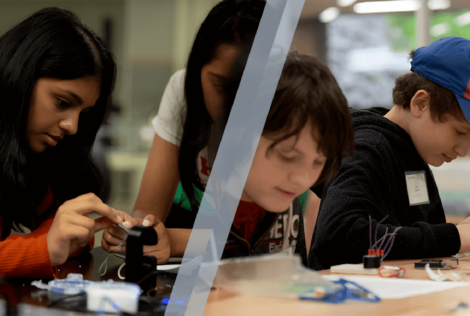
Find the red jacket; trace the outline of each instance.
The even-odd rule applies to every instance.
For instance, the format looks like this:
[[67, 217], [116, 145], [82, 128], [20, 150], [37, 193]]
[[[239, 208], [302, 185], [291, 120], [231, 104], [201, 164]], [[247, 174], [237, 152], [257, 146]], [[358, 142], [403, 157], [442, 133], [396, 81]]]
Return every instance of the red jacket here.
[[[45, 221], [37, 228], [29, 234], [21, 235], [10, 235], [4, 241], [0, 241], [0, 274], [9, 277], [27, 277], [50, 278], [55, 275], [53, 267], [51, 265], [47, 243], [47, 234], [53, 222], [54, 216]], [[50, 187], [45, 197], [38, 208], [38, 211], [43, 211], [49, 208], [53, 201], [53, 195]], [[82, 252], [85, 248], [79, 248], [68, 256], [71, 257], [75, 256]], [[94, 245], [94, 238], [92, 238], [88, 244], [92, 249]], [[2, 219], [0, 216], [0, 237], [2, 228]]]

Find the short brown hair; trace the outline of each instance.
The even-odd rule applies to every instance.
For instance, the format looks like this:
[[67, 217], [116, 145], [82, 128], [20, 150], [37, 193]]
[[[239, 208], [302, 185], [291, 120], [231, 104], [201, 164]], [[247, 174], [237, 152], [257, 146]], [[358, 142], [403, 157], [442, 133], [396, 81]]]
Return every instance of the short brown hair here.
[[287, 57], [264, 128], [263, 134], [273, 135], [275, 139], [273, 146], [277, 143], [290, 137], [298, 135], [305, 125], [310, 121], [320, 136], [317, 140], [319, 149], [326, 157], [327, 161], [316, 184], [328, 181], [340, 168], [342, 159], [352, 154], [355, 148], [355, 140], [352, 125], [352, 120], [347, 101], [329, 68], [317, 58], [295, 52], [290, 52]]
[[[410, 108], [410, 102], [418, 90], [424, 90], [428, 92], [430, 96], [430, 105], [431, 117], [436, 121], [445, 122], [450, 115], [461, 121], [466, 120], [457, 99], [453, 92], [427, 79], [417, 72], [412, 72], [396, 78], [395, 83], [395, 87], [393, 90], [393, 101], [395, 105], [399, 105], [406, 109]], [[414, 50], [410, 54], [410, 58], [414, 59]]]
[[[352, 154], [355, 148], [355, 140], [352, 125], [352, 118], [346, 99], [329, 68], [317, 58], [295, 52], [289, 52], [265, 123], [262, 134], [273, 141], [266, 154], [278, 143], [293, 136], [298, 136], [305, 125], [310, 121], [313, 125], [313, 137], [318, 143], [318, 150], [328, 159], [315, 185], [330, 180], [339, 169], [341, 165], [342, 159]], [[225, 90], [227, 94], [227, 108], [221, 119], [214, 121], [212, 148], [209, 146], [209, 156], [214, 156], [221, 139], [238, 87], [238, 81], [234, 80], [235, 84], [227, 85]]]

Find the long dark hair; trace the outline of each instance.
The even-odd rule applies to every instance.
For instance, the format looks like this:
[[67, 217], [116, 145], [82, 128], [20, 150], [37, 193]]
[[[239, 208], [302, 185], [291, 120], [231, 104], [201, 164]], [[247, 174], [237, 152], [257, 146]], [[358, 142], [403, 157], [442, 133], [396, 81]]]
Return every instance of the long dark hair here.
[[[98, 194], [101, 187], [101, 175], [91, 156], [91, 148], [97, 132], [107, 113], [110, 105], [110, 97], [114, 87], [116, 72], [116, 66], [112, 55], [103, 39], [82, 23], [74, 13], [58, 8], [45, 8], [27, 18], [0, 37], [0, 211], [0, 215], [4, 220], [29, 227], [35, 222], [41, 221], [36, 214], [36, 209], [50, 186], [54, 196], [54, 203], [48, 213], [55, 210], [57, 205], [85, 193], [92, 192]], [[101, 86], [101, 93], [94, 107], [89, 111], [80, 115], [78, 131], [75, 135], [67, 135], [58, 145], [39, 154], [35, 154], [30, 151], [25, 138], [30, 101], [33, 88], [38, 78], [47, 77], [68, 80], [87, 77], [99, 75]]]
[[[257, 31], [266, 2], [262, 0], [224, 0], [219, 3], [211, 10], [198, 31], [188, 59], [185, 81], [185, 98], [187, 106], [186, 117], [184, 121], [184, 128], [179, 157], [179, 172], [182, 186], [193, 209], [197, 209], [197, 203], [194, 192], [193, 183], [200, 191], [204, 189], [199, 176], [196, 159], [200, 151], [206, 147], [211, 137], [212, 120], [205, 106], [201, 82], [201, 71], [203, 66], [211, 62], [216, 56], [216, 51], [221, 45], [225, 44], [237, 47], [245, 62]], [[243, 71], [244, 63], [242, 67], [236, 67], [238, 72]]]

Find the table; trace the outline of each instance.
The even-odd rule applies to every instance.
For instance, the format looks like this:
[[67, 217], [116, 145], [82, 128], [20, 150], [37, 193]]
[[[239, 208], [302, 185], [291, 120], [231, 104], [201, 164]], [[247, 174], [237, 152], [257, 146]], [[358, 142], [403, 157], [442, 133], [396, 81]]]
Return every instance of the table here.
[[[65, 279], [69, 273], [79, 273], [83, 274], [85, 280], [102, 281], [112, 279], [116, 281], [125, 281], [118, 278], [117, 271], [124, 260], [112, 255], [108, 256], [107, 271], [105, 275], [101, 276], [99, 272], [100, 265], [109, 254], [99, 247], [77, 257], [68, 260], [65, 264], [58, 267], [57, 274], [57, 279]], [[1, 299], [5, 295], [1, 293], [6, 293], [15, 303], [26, 304], [39, 307], [45, 307], [58, 296], [45, 290], [41, 290], [31, 285], [31, 282], [39, 279], [23, 278], [17, 278], [0, 281], [0, 307], [6, 301]], [[170, 294], [175, 279], [164, 275], [158, 275], [155, 295]], [[54, 310], [54, 315], [70, 315], [70, 311], [62, 313], [58, 310]], [[32, 310], [30, 315], [36, 315], [38, 311]], [[0, 308], [0, 316], [1, 316], [4, 309]], [[52, 316], [52, 309], [45, 311], [50, 311]]]
[[[287, 299], [252, 297], [236, 295], [223, 290], [212, 291], [205, 307], [204, 316], [215, 316], [222, 315], [226, 316], [237, 315], [267, 315], [271, 316], [280, 315], [285, 316], [296, 315], [319, 315], [323, 316], [332, 315], [380, 315], [389, 316], [404, 315], [408, 316], [415, 315], [450, 315], [455, 316], [470, 315], [470, 308], [454, 312], [448, 311], [463, 302], [470, 305], [470, 286], [469, 286], [403, 299], [385, 299], [379, 304], [369, 303], [349, 302], [337, 305], [291, 299]], [[386, 261], [386, 265], [396, 265], [403, 266], [407, 272], [404, 278], [418, 280], [430, 280], [425, 270], [414, 270], [414, 263], [421, 260], [402, 260], [400, 261]], [[458, 268], [452, 271], [456, 272], [463, 271], [463, 269], [470, 269], [470, 262], [461, 261]], [[319, 274], [330, 275], [330, 270], [323, 270]]]
[[[210, 293], [203, 316], [236, 315], [280, 315], [284, 316], [297, 315], [403, 315], [450, 315], [455, 316], [470, 315], [470, 309], [453, 312], [448, 311], [462, 302], [470, 304], [470, 286], [463, 287], [405, 299], [385, 300], [378, 304], [367, 303], [349, 302], [339, 305], [335, 305], [297, 300], [239, 296], [222, 290], [215, 290]], [[100, 276], [98, 272], [99, 266], [107, 254], [100, 248], [95, 248], [91, 252], [69, 261], [59, 268], [59, 278], [65, 278], [68, 273], [82, 273], [86, 279], [97, 281], [111, 279], [117, 280], [117, 270], [123, 260], [113, 256], [108, 258], [108, 271], [105, 276]], [[47, 293], [29, 285], [32, 279], [16, 279], [7, 281], [17, 292], [20, 302], [37, 306], [47, 306], [51, 299]], [[424, 270], [413, 270], [414, 264], [420, 260], [403, 260], [401, 261], [387, 261], [386, 264], [403, 266], [407, 271], [404, 279], [425, 280], [430, 280]], [[169, 280], [157, 279], [157, 287], [161, 294], [171, 292], [171, 285]], [[461, 261], [458, 268], [452, 271], [458, 272], [470, 268], [470, 262]], [[71, 315], [56, 310], [52, 315]], [[318, 273], [329, 276], [330, 270], [325, 270]], [[35, 315], [34, 311], [29, 315]]]

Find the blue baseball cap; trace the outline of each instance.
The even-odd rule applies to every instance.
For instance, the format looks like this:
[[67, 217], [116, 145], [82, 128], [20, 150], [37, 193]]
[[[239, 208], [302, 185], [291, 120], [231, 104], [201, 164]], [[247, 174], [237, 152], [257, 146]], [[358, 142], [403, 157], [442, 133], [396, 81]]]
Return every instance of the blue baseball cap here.
[[462, 110], [468, 122], [470, 123], [470, 40], [458, 37], [444, 37], [427, 46], [419, 48], [415, 51], [413, 59], [411, 63], [411, 70], [418, 73], [437, 84], [453, 92], [456, 96]]

